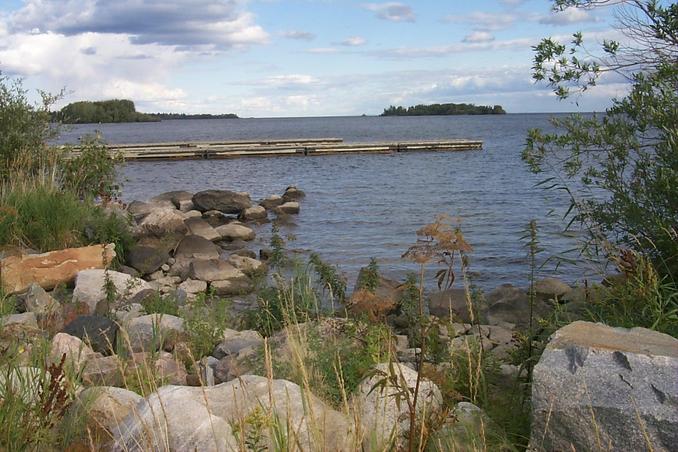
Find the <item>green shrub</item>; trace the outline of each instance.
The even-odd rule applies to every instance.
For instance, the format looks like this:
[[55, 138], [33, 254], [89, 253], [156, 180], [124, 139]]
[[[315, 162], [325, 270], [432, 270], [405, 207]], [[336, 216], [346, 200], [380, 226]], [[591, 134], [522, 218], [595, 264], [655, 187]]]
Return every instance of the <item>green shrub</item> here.
[[379, 267], [376, 258], [372, 257], [370, 261], [369, 265], [363, 269], [359, 272], [358, 280], [356, 285], [357, 289], [363, 289], [369, 292], [374, 293], [379, 285]]
[[63, 160], [60, 165], [63, 188], [76, 194], [81, 198], [88, 199], [99, 197], [103, 199], [109, 199], [118, 195], [119, 187], [116, 182], [116, 165], [121, 160], [117, 155], [112, 157], [98, 135], [91, 137], [85, 137], [80, 146], [79, 153], [70, 158]]
[[213, 352], [215, 346], [222, 340], [224, 329], [227, 328], [229, 302], [225, 299], [212, 299], [207, 301], [205, 295], [200, 295], [184, 313], [185, 328], [188, 340], [188, 344], [193, 357], [196, 360], [209, 355]]
[[322, 261], [319, 255], [313, 252], [310, 257], [309, 262], [315, 269], [317, 275], [324, 290], [327, 289], [332, 297], [341, 303], [345, 303], [346, 293], [346, 281], [339, 273], [337, 267], [328, 264]]
[[179, 314], [178, 303], [176, 297], [172, 295], [164, 295], [158, 292], [156, 292], [153, 296], [147, 297], [143, 300], [142, 304], [147, 315], [148, 314], [166, 314], [176, 316]]

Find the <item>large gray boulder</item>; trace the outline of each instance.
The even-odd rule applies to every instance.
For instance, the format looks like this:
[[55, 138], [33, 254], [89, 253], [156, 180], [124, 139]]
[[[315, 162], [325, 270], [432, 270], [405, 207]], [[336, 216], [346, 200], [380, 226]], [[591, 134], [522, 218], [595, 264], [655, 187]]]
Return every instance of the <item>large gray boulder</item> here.
[[251, 201], [249, 196], [245, 194], [226, 190], [207, 190], [199, 192], [194, 195], [192, 200], [195, 208], [203, 212], [212, 210], [216, 210], [228, 214], [239, 214], [244, 210], [252, 206]]
[[249, 241], [253, 240], [256, 236], [255, 232], [250, 228], [244, 225], [235, 222], [220, 226], [215, 229], [220, 235], [222, 239], [229, 241], [241, 240], [245, 241]]
[[112, 283], [115, 288], [117, 298], [124, 299], [131, 299], [141, 291], [151, 288], [147, 282], [141, 279], [132, 277], [130, 275], [109, 270], [91, 269], [93, 270], [82, 270], [77, 274], [73, 298], [73, 303], [84, 303], [89, 309], [89, 313], [101, 312], [108, 308], [113, 308], [113, 306], [105, 306], [106, 296], [105, 286], [107, 278]]
[[132, 319], [126, 324], [121, 332], [123, 335], [123, 344], [131, 348], [132, 352], [155, 351], [162, 349], [171, 351], [176, 343], [183, 337], [184, 329], [184, 322], [182, 318], [167, 314], [150, 314]]
[[184, 223], [185, 216], [173, 207], [152, 209], [141, 221], [138, 228], [141, 235], [149, 235], [161, 237], [167, 234], [180, 233], [184, 233], [188, 230]]
[[236, 280], [240, 279], [247, 280], [245, 273], [238, 269], [228, 262], [216, 259], [210, 260], [198, 260], [191, 262], [189, 269], [189, 274], [190, 278], [208, 282], [230, 280]]
[[140, 274], [145, 275], [150, 274], [160, 269], [162, 265], [166, 263], [169, 258], [168, 252], [164, 249], [152, 246], [137, 245], [131, 248], [125, 255], [127, 265], [137, 270]]
[[678, 444], [678, 340], [667, 335], [642, 328], [626, 329], [579, 321], [561, 328], [552, 337], [534, 370], [532, 389], [533, 416], [531, 446], [536, 450], [638, 450], [675, 451]]
[[184, 220], [190, 234], [201, 237], [207, 240], [213, 241], [221, 239], [221, 235], [206, 221], [200, 217], [195, 217]]
[[[409, 433], [409, 417], [408, 404], [404, 398], [399, 396], [405, 390], [409, 391], [409, 396], [413, 397], [416, 386], [417, 372], [403, 364], [397, 363], [390, 364], [382, 363], [375, 366], [375, 373], [362, 381], [356, 391], [354, 402], [364, 429], [367, 433], [366, 443], [370, 437], [374, 442], [375, 450], [384, 450], [390, 444], [401, 445]], [[443, 401], [441, 391], [434, 383], [423, 377], [420, 382], [416, 412], [418, 416], [436, 414], [440, 411]], [[393, 385], [394, 381], [398, 381], [398, 385]]]
[[467, 301], [466, 289], [448, 289], [446, 290], [434, 293], [429, 298], [429, 311], [431, 315], [443, 318], [449, 318], [451, 313], [454, 319], [466, 323], [471, 322], [476, 315], [475, 309], [471, 303], [470, 297]]
[[[115, 433], [113, 451], [172, 450], [226, 451], [241, 450], [230, 426], [246, 425], [245, 419], [255, 411], [266, 417], [264, 424], [277, 422], [285, 432], [289, 440], [294, 442], [300, 450], [355, 450], [349, 423], [343, 415], [328, 406], [311, 394], [305, 392], [296, 384], [283, 380], [272, 380], [252, 375], [246, 375], [229, 382], [207, 387], [164, 386], [137, 406], [135, 412], [128, 415]], [[272, 427], [262, 427], [261, 432], [265, 451], [273, 448]]]
[[193, 209], [193, 201], [192, 203], [193, 194], [189, 192], [185, 191], [170, 191], [151, 198], [150, 203], [159, 203], [169, 201], [178, 209], [183, 212]]
[[[529, 328], [530, 322], [530, 302], [528, 294], [524, 290], [514, 287], [509, 284], [505, 284], [489, 293], [486, 299], [488, 306], [485, 312], [485, 316], [488, 324], [493, 325], [498, 325], [513, 324], [519, 329], [524, 330]], [[539, 318], [547, 318], [550, 314], [553, 308], [540, 298], [536, 296], [532, 306], [533, 320], [533, 325], [536, 326]]]
[[195, 235], [186, 235], [179, 244], [175, 252], [175, 258], [206, 259], [217, 259], [220, 255], [220, 248], [211, 241], [203, 237]]

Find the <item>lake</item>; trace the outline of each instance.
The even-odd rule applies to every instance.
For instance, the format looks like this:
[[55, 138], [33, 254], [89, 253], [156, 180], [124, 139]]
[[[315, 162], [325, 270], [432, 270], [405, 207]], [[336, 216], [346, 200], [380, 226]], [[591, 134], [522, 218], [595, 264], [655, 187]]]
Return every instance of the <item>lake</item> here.
[[[359, 268], [376, 257], [384, 273], [401, 278], [415, 267], [399, 258], [416, 239], [415, 231], [441, 213], [462, 218], [461, 227], [467, 240], [474, 247], [470, 267], [473, 282], [484, 289], [490, 289], [504, 283], [526, 286], [529, 273], [525, 245], [521, 239], [530, 220], [536, 218], [540, 231], [539, 238], [545, 251], [540, 255], [541, 261], [576, 247], [575, 238], [562, 233], [562, 216], [570, 202], [563, 193], [534, 188], [543, 177], [531, 174], [520, 158], [528, 129], [535, 127], [550, 129], [547, 114], [509, 114], [487, 116], [351, 117], [192, 120], [178, 120], [155, 123], [76, 125], [62, 135], [61, 141], [75, 143], [81, 135], [99, 130], [107, 141], [114, 143], [181, 141], [339, 137], [348, 142], [426, 140], [453, 138], [481, 139], [485, 142], [483, 151], [406, 153], [390, 155], [337, 155], [318, 157], [287, 157], [167, 162], [128, 162], [122, 170], [123, 201], [144, 200], [163, 192], [173, 190], [197, 191], [210, 188], [250, 192], [254, 200], [273, 194], [281, 194], [288, 185], [296, 185], [307, 193], [295, 226], [285, 227], [282, 233], [295, 236], [288, 248], [317, 251], [326, 261], [339, 265], [349, 278], [354, 278]], [[541, 271], [574, 282], [586, 276], [584, 270], [564, 263], [556, 270], [551, 263]], [[259, 245], [265, 246], [270, 236], [270, 224], [257, 229]]]

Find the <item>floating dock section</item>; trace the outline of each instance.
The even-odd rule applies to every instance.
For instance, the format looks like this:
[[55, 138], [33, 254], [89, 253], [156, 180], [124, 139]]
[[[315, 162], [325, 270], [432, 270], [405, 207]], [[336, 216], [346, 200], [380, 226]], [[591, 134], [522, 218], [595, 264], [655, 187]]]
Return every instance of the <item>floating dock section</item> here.
[[[271, 140], [193, 142], [154, 143], [138, 144], [109, 144], [109, 151], [113, 154], [121, 156], [126, 160], [171, 160], [194, 159], [222, 159], [247, 157], [310, 156], [362, 153], [393, 154], [391, 153], [426, 151], [454, 151], [481, 150], [483, 143], [477, 140], [452, 140], [352, 143], [345, 143], [341, 138], [323, 138], [319, 139], [295, 139]], [[72, 156], [77, 156], [80, 148], [76, 147], [72, 151]]]

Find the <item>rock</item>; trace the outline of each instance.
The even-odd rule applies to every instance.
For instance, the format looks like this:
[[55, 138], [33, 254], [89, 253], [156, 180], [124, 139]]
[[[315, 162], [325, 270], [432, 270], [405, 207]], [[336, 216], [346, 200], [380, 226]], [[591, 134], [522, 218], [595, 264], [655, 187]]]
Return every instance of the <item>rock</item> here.
[[260, 249], [259, 254], [259, 256], [260, 260], [264, 261], [268, 261], [271, 257], [273, 253], [274, 252], [270, 249], [266, 248], [264, 249]]
[[668, 335], [642, 328], [624, 329], [586, 322], [576, 321], [555, 332], [534, 369], [532, 389], [533, 420], [530, 446], [535, 450], [645, 450], [666, 451], [675, 450], [678, 440], [678, 340]]
[[118, 325], [107, 317], [95, 315], [79, 316], [64, 328], [63, 332], [69, 335], [79, 338], [89, 345], [94, 351], [107, 355], [113, 354], [115, 350], [118, 330]]
[[449, 419], [438, 431], [434, 432], [430, 440], [439, 450], [464, 451], [471, 451], [484, 448], [487, 442], [487, 438], [495, 437], [497, 433], [495, 425], [489, 417], [480, 408], [473, 404], [468, 402], [459, 402], [455, 406]]
[[264, 264], [260, 261], [255, 259], [234, 254], [228, 258], [228, 262], [236, 268], [240, 270], [245, 274], [250, 275], [264, 268]]
[[249, 196], [240, 193], [224, 190], [207, 190], [196, 193], [193, 197], [193, 202], [196, 208], [203, 212], [211, 210], [216, 210], [228, 214], [238, 214], [252, 205]]
[[74, 406], [79, 419], [86, 419], [86, 427], [92, 438], [94, 444], [106, 444], [118, 429], [124, 418], [134, 411], [137, 405], [144, 400], [141, 396], [131, 391], [121, 388], [109, 386], [97, 386], [87, 388], [78, 394]]
[[2, 268], [2, 276], [0, 280], [3, 289], [7, 295], [25, 291], [33, 282], [48, 290], [62, 284], [70, 284], [80, 271], [87, 269], [104, 269], [115, 257], [114, 244], [104, 246], [99, 245], [61, 250], [40, 254], [10, 256], [0, 260], [0, 268]]
[[236, 268], [230, 263], [216, 259], [212, 259], [210, 260], [197, 260], [190, 263], [189, 270], [189, 276], [193, 279], [209, 282], [217, 281], [243, 279], [247, 279], [246, 275], [240, 270]]
[[298, 201], [306, 196], [305, 192], [296, 188], [295, 186], [289, 186], [285, 191], [282, 197], [283, 202], [287, 202]]
[[154, 209], [147, 215], [143, 219], [139, 224], [139, 230], [141, 235], [149, 235], [157, 237], [161, 237], [164, 235], [177, 233], [182, 234], [186, 233], [187, 228], [184, 222], [185, 218], [183, 214], [172, 207], [173, 208], [166, 208]]
[[252, 292], [254, 288], [249, 278], [245, 277], [246, 278], [241, 278], [229, 280], [214, 281], [210, 283], [210, 287], [216, 295], [223, 296], [228, 296], [245, 295]]
[[106, 306], [106, 297], [105, 286], [107, 277], [115, 288], [118, 298], [127, 299], [131, 299], [138, 293], [143, 290], [150, 289], [148, 283], [142, 280], [123, 273], [105, 270], [82, 270], [77, 275], [75, 287], [73, 294], [73, 302], [87, 305], [90, 313], [103, 312], [115, 306]]
[[217, 227], [216, 230], [220, 235], [222, 239], [231, 241], [238, 240], [249, 241], [253, 240], [256, 236], [255, 232], [250, 228], [241, 224], [235, 223], [230, 223], [225, 225]]
[[[216, 451], [241, 450], [232, 432], [231, 425], [244, 425], [244, 420], [255, 410], [265, 415], [270, 409], [283, 427], [293, 429], [289, 434], [300, 450], [354, 450], [349, 423], [342, 414], [330, 408], [314, 396], [305, 397], [299, 385], [283, 380], [273, 380], [269, 382], [266, 378], [252, 375], [244, 375], [240, 379], [214, 386], [202, 387], [164, 386], [138, 405], [136, 413], [128, 415], [115, 437], [113, 450], [120, 451], [161, 450], [185, 450]], [[273, 448], [272, 438], [267, 438], [270, 429], [262, 428], [265, 449]]]
[[289, 214], [298, 214], [300, 211], [300, 204], [297, 202], [286, 202], [273, 209], [275, 213]]
[[244, 221], [258, 221], [267, 219], [267, 212], [265, 208], [261, 206], [253, 206], [242, 211], [241, 218]]
[[188, 229], [188, 233], [197, 236], [201, 237], [207, 240], [213, 241], [221, 239], [221, 235], [207, 222], [201, 218], [194, 217], [196, 218], [189, 218], [184, 221]]
[[193, 195], [192, 193], [185, 191], [170, 191], [151, 198], [150, 203], [159, 203], [169, 201], [173, 204], [173, 206], [183, 212], [190, 211], [194, 206], [192, 201]]
[[555, 278], [544, 278], [536, 281], [534, 288], [538, 296], [546, 300], [557, 298], [559, 300], [573, 289], [569, 285]]
[[131, 319], [136, 318], [141, 316], [145, 313], [143, 305], [138, 303], [129, 303], [121, 308], [120, 310], [116, 311], [115, 316], [119, 323], [125, 323], [130, 321]]
[[[486, 299], [489, 305], [485, 314], [488, 324], [493, 325], [500, 325], [506, 323], [514, 324], [519, 329], [524, 330], [529, 327], [530, 302], [527, 293], [522, 290], [509, 285], [504, 285], [489, 294]], [[552, 308], [538, 297], [534, 302], [533, 309], [533, 324], [536, 325], [539, 318], [546, 318], [551, 313]]]
[[50, 317], [61, 311], [61, 305], [41, 287], [37, 283], [32, 283], [29, 287], [27, 292], [23, 297], [25, 307], [26, 311], [35, 313], [38, 318], [43, 317]]
[[171, 351], [176, 343], [182, 338], [184, 331], [184, 322], [182, 318], [167, 314], [151, 314], [139, 317], [133, 319], [125, 325], [124, 331], [126, 332], [125, 345], [131, 348], [133, 352], [154, 351], [161, 349]]
[[199, 236], [193, 235], [187, 235], [179, 244], [174, 255], [177, 260], [180, 258], [201, 259], [216, 259], [220, 256], [220, 251], [219, 247], [209, 240]]
[[234, 255], [246, 257], [253, 259], [257, 259], [257, 255], [254, 251], [244, 248], [240, 249], [237, 249], [230, 254]]
[[409, 339], [407, 335], [395, 335], [396, 350], [401, 351], [403, 351], [409, 348]]
[[239, 354], [238, 353], [242, 350], [249, 347], [256, 348], [263, 344], [263, 337], [257, 331], [249, 330], [241, 331], [227, 330], [224, 334], [224, 340], [216, 346], [212, 355], [219, 360], [226, 356]]
[[378, 276], [377, 286], [373, 294], [366, 290], [361, 290], [360, 282], [364, 277], [367, 268], [363, 267], [359, 272], [355, 288], [349, 303], [349, 309], [352, 314], [359, 315], [367, 314], [372, 319], [382, 318], [396, 310], [402, 291], [400, 283], [382, 276]]
[[0, 327], [4, 328], [9, 327], [13, 325], [20, 325], [23, 327], [39, 329], [38, 328], [37, 318], [34, 312], [25, 312], [27, 313], [13, 314], [7, 315], [0, 318]]
[[452, 312], [452, 318], [458, 321], [466, 323], [470, 322], [476, 314], [468, 311], [474, 307], [469, 305], [472, 300], [467, 300], [466, 289], [448, 289], [443, 291], [434, 293], [430, 296], [428, 303], [430, 314], [442, 318], [449, 318]]
[[87, 386], [117, 386], [119, 387], [124, 385], [123, 370], [123, 365], [116, 354], [111, 356], [97, 357], [91, 358], [87, 360], [84, 368], [81, 374], [82, 381]]
[[119, 272], [127, 274], [134, 277], [138, 277], [143, 276], [136, 269], [126, 265], [120, 265], [118, 269]]
[[82, 369], [88, 359], [95, 357], [101, 356], [95, 352], [79, 338], [65, 333], [57, 333], [52, 339], [48, 359], [48, 364], [59, 364], [63, 357], [66, 368], [72, 371], [76, 374]]
[[281, 205], [285, 202], [280, 195], [273, 195], [260, 201], [259, 204], [261, 206], [268, 210], [270, 210]]
[[224, 356], [224, 357], [218, 360], [214, 368], [214, 379], [217, 384], [230, 381], [245, 375], [253, 373], [257, 356], [256, 350], [251, 347], [242, 349], [238, 354]]
[[204, 281], [189, 279], [187, 279], [179, 285], [179, 289], [184, 290], [188, 294], [195, 294], [202, 293], [206, 292], [207, 288], [207, 283]]
[[421, 353], [421, 348], [407, 348], [409, 349], [399, 350], [397, 353], [398, 361], [402, 363], [414, 363], [418, 362], [418, 358]]
[[128, 204], [127, 209], [128, 212], [132, 217], [135, 221], [139, 221], [151, 212], [155, 206], [149, 203], [144, 202], [135, 200]]
[[162, 265], [166, 263], [169, 255], [165, 250], [149, 246], [137, 246], [132, 247], [125, 255], [127, 264], [138, 271], [142, 275], [150, 274], [160, 269]]
[[[372, 437], [377, 443], [371, 445], [378, 450], [382, 450], [389, 444], [389, 440], [393, 434], [397, 444], [406, 437], [409, 430], [409, 415], [406, 400], [397, 401], [395, 394], [402, 391], [388, 382], [384, 387], [376, 384], [390, 375], [389, 364], [385, 363], [376, 365], [375, 374], [363, 380], [358, 387], [354, 397], [362, 424], [367, 433], [367, 438]], [[442, 394], [436, 385], [423, 377], [420, 382], [417, 407], [417, 416], [421, 416], [424, 412], [428, 414], [436, 414], [442, 408]], [[400, 386], [409, 388], [412, 396], [416, 386], [417, 372], [402, 364], [392, 363], [393, 378], [398, 380]]]

